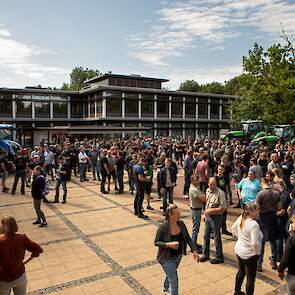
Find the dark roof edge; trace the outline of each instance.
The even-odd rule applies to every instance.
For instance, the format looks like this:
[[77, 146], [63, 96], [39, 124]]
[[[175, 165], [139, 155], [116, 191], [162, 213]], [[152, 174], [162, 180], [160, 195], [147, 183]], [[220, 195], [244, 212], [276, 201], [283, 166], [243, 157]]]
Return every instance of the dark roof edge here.
[[166, 79], [156, 78], [150, 77], [146, 77], [138, 75], [125, 75], [117, 74], [105, 73], [105, 74], [94, 76], [96, 77], [91, 78], [86, 80], [85, 83], [87, 83], [95, 81], [99, 81], [104, 80], [108, 78], [123, 78], [139, 80], [146, 80], [163, 82], [167, 82], [170, 80]]
[[33, 93], [52, 94], [64, 94], [68, 95], [73, 94], [79, 94], [79, 91], [63, 90], [44, 89], [40, 88], [41, 89], [35, 88], [1, 88], [0, 86], [0, 92], [10, 92], [17, 93], [15, 92], [28, 93]]
[[80, 89], [79, 93], [89, 93], [94, 92], [98, 90], [119, 90], [129, 92], [133, 92], [152, 93], [156, 94], [158, 93], [170, 95], [192, 96], [205, 97], [227, 98], [235, 98], [238, 96], [221, 94], [206, 93], [198, 92], [178, 91], [173, 91], [160, 89], [142, 88], [129, 87], [115, 86], [106, 86], [99, 85], [84, 89]]

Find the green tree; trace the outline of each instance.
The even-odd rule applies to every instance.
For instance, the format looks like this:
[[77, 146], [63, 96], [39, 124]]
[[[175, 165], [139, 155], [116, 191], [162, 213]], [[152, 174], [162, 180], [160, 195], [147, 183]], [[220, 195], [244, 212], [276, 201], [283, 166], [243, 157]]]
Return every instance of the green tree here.
[[224, 85], [218, 82], [212, 82], [210, 83], [206, 83], [208, 84], [201, 85], [201, 91], [205, 93], [209, 93], [222, 94], [224, 93]]
[[186, 80], [186, 81], [181, 83], [178, 90], [181, 91], [197, 92], [201, 91], [201, 88], [197, 81], [191, 80]]
[[243, 68], [244, 74], [238, 77], [238, 81], [240, 85], [237, 91], [239, 97], [231, 102], [230, 107], [232, 115], [232, 123], [235, 124], [242, 119], [261, 119], [267, 124], [286, 124], [293, 123], [295, 115], [295, 57], [293, 44], [287, 39], [285, 46], [278, 43], [265, 50], [255, 42], [253, 50], [250, 50], [248, 56], [243, 58]]
[[98, 75], [101, 74], [98, 70], [88, 69], [89, 68], [84, 69], [83, 67], [75, 67], [72, 71], [70, 75], [70, 83], [64, 83], [62, 87], [60, 88], [63, 90], [79, 90], [85, 86], [85, 81]]

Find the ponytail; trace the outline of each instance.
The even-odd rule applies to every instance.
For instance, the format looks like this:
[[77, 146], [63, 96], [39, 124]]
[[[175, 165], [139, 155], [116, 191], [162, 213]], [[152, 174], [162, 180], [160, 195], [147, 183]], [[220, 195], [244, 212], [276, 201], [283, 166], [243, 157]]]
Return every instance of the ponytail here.
[[242, 230], [244, 226], [245, 222], [245, 221], [249, 216], [251, 213], [255, 211], [260, 209], [260, 206], [256, 203], [252, 202], [245, 206], [244, 210], [242, 214], [240, 225], [240, 229]]

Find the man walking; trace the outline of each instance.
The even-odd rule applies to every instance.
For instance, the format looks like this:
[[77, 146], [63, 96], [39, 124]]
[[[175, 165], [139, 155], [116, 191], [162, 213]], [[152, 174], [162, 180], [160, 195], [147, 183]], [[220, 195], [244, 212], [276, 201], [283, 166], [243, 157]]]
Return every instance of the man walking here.
[[196, 247], [198, 254], [202, 254], [202, 245], [198, 244], [197, 241], [200, 226], [201, 220], [201, 216], [204, 202], [205, 204], [206, 202], [206, 198], [204, 194], [202, 192], [200, 188], [199, 177], [198, 175], [193, 175], [191, 178], [191, 185], [189, 191], [189, 199], [190, 203], [191, 215], [193, 223], [192, 234], [192, 240], [194, 244]]
[[109, 163], [107, 158], [108, 152], [106, 149], [104, 149], [101, 156], [100, 160], [101, 166], [101, 193], [106, 194], [108, 194], [108, 191], [105, 190], [105, 186], [107, 178], [110, 174], [109, 167]]
[[187, 155], [184, 161], [184, 166], [183, 164], [185, 180], [183, 192], [183, 196], [186, 198], [188, 198], [189, 191], [190, 185], [190, 179], [193, 172], [193, 164], [194, 160], [193, 157], [193, 151], [188, 151]]
[[15, 160], [14, 159], [14, 164], [15, 176], [11, 194], [14, 195], [16, 190], [17, 184], [19, 180], [19, 177], [21, 180], [21, 194], [25, 194], [25, 181], [26, 173], [28, 165], [27, 160], [22, 154], [20, 151], [19, 151]]
[[80, 148], [80, 152], [78, 156], [80, 169], [80, 182], [88, 181], [88, 179], [86, 177], [87, 166], [88, 158], [87, 154], [85, 152], [85, 147], [82, 145]]
[[176, 180], [177, 178], [175, 169], [171, 166], [172, 162], [172, 158], [166, 158], [165, 161], [165, 166], [160, 170], [160, 174], [159, 179], [160, 177], [160, 183], [161, 193], [163, 197], [163, 213], [165, 214], [169, 201], [169, 204], [173, 204], [173, 190], [176, 185]]
[[67, 161], [62, 157], [64, 156], [59, 156], [58, 159], [58, 168], [56, 171], [57, 174], [56, 179], [56, 183], [55, 190], [56, 190], [55, 197], [55, 201], [54, 199], [53, 203], [59, 203], [59, 191], [60, 185], [62, 185], [63, 191], [63, 199], [62, 203], [64, 204], [66, 203], [67, 193], [67, 177], [68, 171], [70, 168], [68, 165]]
[[223, 263], [224, 259], [222, 247], [221, 233], [222, 217], [223, 212], [227, 209], [227, 204], [225, 194], [222, 190], [217, 187], [216, 179], [212, 177], [209, 181], [209, 187], [206, 192], [205, 218], [205, 224], [204, 241], [203, 254], [200, 259], [200, 263], [209, 260], [210, 254], [210, 236], [212, 231], [216, 249], [216, 258], [211, 260], [211, 264], [216, 264]]
[[145, 175], [144, 172], [144, 167], [146, 163], [146, 161], [144, 158], [140, 158], [139, 163], [134, 166], [134, 170], [136, 189], [136, 193], [134, 201], [134, 208], [135, 212], [134, 214], [138, 216], [140, 218], [148, 218], [147, 216], [143, 214], [142, 208], [144, 197], [145, 188], [145, 184], [148, 179]]
[[89, 151], [88, 156], [90, 161], [90, 165], [93, 176], [93, 181], [96, 181], [96, 173], [97, 175], [98, 180], [100, 180], [100, 176], [98, 168], [98, 166], [99, 152], [95, 145], [92, 145], [92, 149]]

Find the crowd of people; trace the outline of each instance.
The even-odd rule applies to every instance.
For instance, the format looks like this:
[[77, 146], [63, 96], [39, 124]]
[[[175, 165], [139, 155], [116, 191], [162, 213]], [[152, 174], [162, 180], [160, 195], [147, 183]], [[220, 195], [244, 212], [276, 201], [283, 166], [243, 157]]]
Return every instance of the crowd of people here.
[[[294, 259], [295, 241], [293, 236], [295, 215], [295, 145], [279, 143], [273, 147], [233, 140], [226, 142], [219, 139], [197, 138], [159, 138], [145, 137], [125, 139], [97, 139], [71, 140], [67, 138], [55, 144], [44, 143], [31, 149], [22, 149], [12, 160], [4, 152], [0, 152], [0, 172], [2, 192], [15, 195], [19, 180], [21, 180], [20, 193], [25, 194], [25, 189], [30, 189], [36, 213], [36, 219], [33, 223], [41, 227], [48, 226], [45, 215], [41, 209], [42, 202], [59, 203], [60, 186], [63, 192], [62, 203], [67, 204], [67, 183], [76, 175], [75, 181], [85, 182], [90, 181], [96, 182], [101, 194], [108, 194], [112, 187], [117, 195], [127, 191], [134, 196], [134, 214], [140, 218], [146, 219], [145, 210], [153, 210], [151, 199], [154, 197], [162, 200], [161, 210], [166, 219], [160, 226], [156, 235], [155, 244], [159, 248], [158, 259], [166, 275], [162, 291], [172, 295], [178, 294], [178, 284], [177, 269], [188, 243], [195, 257], [200, 263], [210, 259], [210, 240], [214, 240], [216, 251], [215, 257], [210, 260], [211, 264], [219, 264], [224, 262], [222, 235], [234, 235], [238, 239], [234, 250], [237, 256], [239, 269], [236, 278], [235, 295], [245, 294], [241, 290], [243, 280], [247, 275], [246, 294], [254, 294], [256, 271], [262, 272], [265, 242], [269, 242], [271, 249], [270, 263], [272, 268], [278, 271], [280, 277], [284, 278], [284, 270], [288, 268], [287, 282], [290, 294], [295, 294], [295, 282]], [[184, 178], [183, 192], [182, 197], [188, 200], [193, 224], [192, 233], [189, 234], [184, 223], [180, 219], [180, 211], [174, 203], [174, 190], [182, 173]], [[227, 212], [229, 207], [238, 208], [243, 212], [229, 231], [227, 227]], [[198, 242], [198, 236], [203, 213], [205, 227], [203, 245]], [[6, 180], [9, 171], [14, 171], [14, 181], [11, 189], [7, 187]], [[53, 200], [48, 200], [49, 185], [55, 181], [55, 194]], [[156, 187], [156, 197], [151, 194], [154, 183]], [[126, 189], [124, 177], [129, 181]], [[0, 270], [0, 282], [4, 280]], [[4, 242], [0, 239], [0, 249]], [[147, 204], [144, 209], [144, 198]]]

